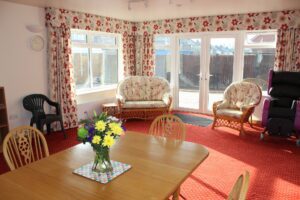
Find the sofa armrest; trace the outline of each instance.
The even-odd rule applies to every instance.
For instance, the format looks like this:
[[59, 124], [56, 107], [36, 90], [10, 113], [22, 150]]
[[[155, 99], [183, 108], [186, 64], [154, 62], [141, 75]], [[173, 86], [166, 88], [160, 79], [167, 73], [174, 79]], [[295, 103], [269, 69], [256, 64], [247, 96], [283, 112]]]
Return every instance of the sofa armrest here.
[[220, 109], [224, 109], [229, 107], [229, 102], [225, 100], [224, 101], [220, 101], [216, 102], [217, 104], [216, 108], [217, 110]]
[[223, 101], [216, 101], [218, 102], [214, 102], [213, 105], [213, 111], [214, 115], [216, 115], [216, 111], [217, 111], [219, 105], [222, 104]]
[[120, 108], [121, 108], [124, 103], [125, 103], [125, 99], [122, 95], [118, 94], [117, 93], [116, 97], [119, 109]]
[[165, 93], [163, 96], [162, 101], [167, 105], [169, 106], [167, 107], [170, 107], [172, 102], [172, 95], [169, 93]]

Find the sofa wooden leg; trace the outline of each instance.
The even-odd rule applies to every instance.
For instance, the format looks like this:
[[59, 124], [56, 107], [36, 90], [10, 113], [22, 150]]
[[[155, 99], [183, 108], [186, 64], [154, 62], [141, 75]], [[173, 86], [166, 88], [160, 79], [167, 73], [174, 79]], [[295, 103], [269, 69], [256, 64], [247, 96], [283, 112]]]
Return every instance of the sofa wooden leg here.
[[241, 125], [241, 127], [239, 135], [242, 136], [244, 136], [245, 135], [244, 130], [243, 124], [245, 123], [241, 123], [240, 127]]
[[215, 116], [211, 129], [214, 129], [215, 128], [216, 120], [217, 120]]

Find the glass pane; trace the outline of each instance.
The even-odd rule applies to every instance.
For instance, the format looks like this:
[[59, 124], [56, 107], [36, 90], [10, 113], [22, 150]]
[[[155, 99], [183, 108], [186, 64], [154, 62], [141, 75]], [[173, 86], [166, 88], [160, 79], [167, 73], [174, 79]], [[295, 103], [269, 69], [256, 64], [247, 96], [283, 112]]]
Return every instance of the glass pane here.
[[267, 90], [268, 73], [270, 69], [272, 69], [274, 65], [275, 57], [275, 48], [245, 48], [244, 51], [244, 68], [243, 77], [244, 79], [249, 78], [253, 78], [257, 79], [257, 83], [261, 86], [263, 90]]
[[179, 52], [180, 56], [179, 83], [179, 107], [184, 108], [199, 109], [199, 85], [200, 63], [201, 39], [196, 38], [194, 39], [179, 39], [180, 48]]
[[155, 60], [155, 76], [157, 76], [162, 77], [166, 79], [170, 82], [171, 68], [171, 51], [169, 50], [163, 50], [159, 49], [155, 50], [155, 52], [156, 57]]
[[211, 111], [213, 102], [215, 102], [223, 99], [223, 93], [226, 88], [232, 83], [233, 75], [233, 64], [234, 58], [235, 38], [212, 38], [210, 42], [210, 57], [209, 74], [210, 72], [209, 79], [209, 93], [208, 110]]
[[245, 40], [245, 44], [256, 44], [271, 43], [275, 43], [276, 39], [276, 32], [264, 32], [260, 33], [247, 33], [246, 36]]
[[81, 43], [87, 43], [87, 35], [83, 33], [76, 33], [72, 32], [71, 35], [71, 40], [72, 42]]
[[94, 35], [96, 36], [93, 36], [93, 42], [94, 44], [109, 45], [116, 45], [116, 37], [112, 36]]
[[92, 62], [93, 85], [93, 87], [95, 87], [103, 85], [118, 84], [118, 53], [117, 49], [106, 49], [94, 48], [93, 47], [91, 56]]
[[170, 44], [170, 37], [166, 37], [160, 36], [162, 37], [155, 37], [155, 45], [160, 46], [169, 46]]
[[89, 72], [88, 64], [89, 60], [89, 52], [88, 48], [80, 48], [74, 47], [76, 48], [72, 48], [72, 62], [74, 69], [74, 71], [76, 86], [77, 89], [88, 88], [90, 87]]

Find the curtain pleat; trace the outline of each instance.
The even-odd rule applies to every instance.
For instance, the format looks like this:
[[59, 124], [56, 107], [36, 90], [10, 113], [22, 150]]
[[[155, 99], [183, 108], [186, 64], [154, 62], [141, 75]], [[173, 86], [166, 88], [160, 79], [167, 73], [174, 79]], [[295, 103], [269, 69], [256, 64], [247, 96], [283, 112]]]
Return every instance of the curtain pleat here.
[[64, 126], [66, 129], [70, 128], [77, 127], [78, 123], [77, 110], [76, 96], [75, 91], [75, 84], [73, 71], [73, 67], [71, 61], [71, 54], [70, 37], [71, 33], [69, 28], [62, 28], [48, 26], [48, 60], [49, 82], [50, 98], [54, 101], [59, 102], [61, 106], [61, 110], [63, 118]]
[[122, 37], [122, 41], [123, 49], [122, 47], [123, 55], [124, 74], [125, 78], [127, 76], [135, 75], [137, 74], [136, 65], [136, 58], [135, 60], [136, 49], [135, 42], [136, 44], [136, 39], [135, 35], [131, 35], [123, 34]]
[[276, 49], [275, 63], [274, 70], [277, 71], [283, 71], [300, 72], [300, 28], [290, 28], [292, 29], [282, 30], [283, 29], [278, 30]]
[[138, 73], [137, 72], [138, 75], [149, 76], [154, 76], [155, 68], [155, 64], [154, 45], [154, 35], [137, 35], [136, 44], [136, 69]]

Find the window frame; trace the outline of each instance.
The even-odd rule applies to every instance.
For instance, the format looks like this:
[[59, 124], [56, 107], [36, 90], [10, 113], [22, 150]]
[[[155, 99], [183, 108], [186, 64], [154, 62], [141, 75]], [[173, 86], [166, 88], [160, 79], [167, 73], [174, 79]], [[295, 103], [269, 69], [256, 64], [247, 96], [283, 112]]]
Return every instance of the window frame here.
[[[91, 87], [77, 89], [75, 86], [77, 95], [78, 95], [91, 93], [96, 92], [109, 90], [116, 89], [118, 83], [114, 84], [95, 86], [93, 84], [93, 73], [92, 66], [93, 68], [92, 59], [92, 50], [93, 48], [102, 49], [117, 50], [118, 58], [118, 82], [123, 79], [124, 79], [124, 72], [122, 58], [122, 53], [121, 34], [95, 31], [82, 30], [76, 29], [71, 29], [71, 33], [86, 34], [87, 38], [87, 39], [86, 43], [78, 42], [73, 42], [71, 39], [71, 48], [87, 48], [88, 50], [88, 62], [89, 80], [90, 78], [89, 85]], [[104, 36], [115, 37], [116, 43], [115, 45], [110, 45], [95, 43], [93, 41], [93, 37], [96, 36]]]
[[[256, 48], [265, 49], [269, 49], [274, 48], [276, 53], [276, 49], [277, 37], [277, 30], [275, 29], [272, 29], [268, 30], [264, 30], [246, 31], [242, 31], [243, 42], [242, 43], [242, 55], [243, 53], [242, 65], [240, 66], [244, 66], [241, 68], [241, 74], [240, 72], [241, 80], [245, 79], [244, 78], [244, 67], [245, 67], [244, 62], [245, 52], [243, 51], [247, 48], [251, 48], [255, 49]], [[261, 33], [266, 34], [271, 33], [269, 32], [274, 33], [275, 37], [275, 41], [272, 43], [262, 43], [252, 44], [248, 44], [245, 42], [248, 33]], [[268, 96], [267, 92], [266, 90], [262, 90], [263, 96]]]

